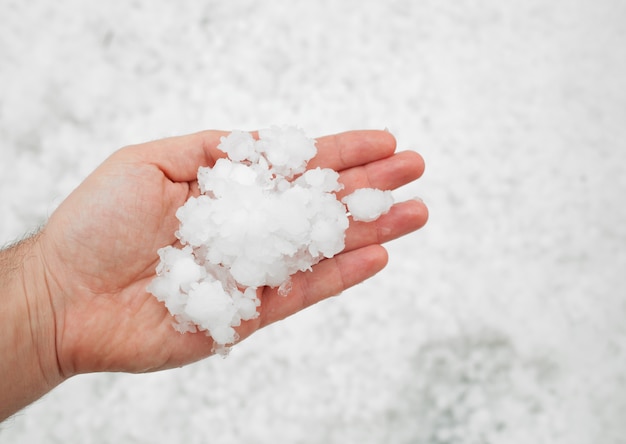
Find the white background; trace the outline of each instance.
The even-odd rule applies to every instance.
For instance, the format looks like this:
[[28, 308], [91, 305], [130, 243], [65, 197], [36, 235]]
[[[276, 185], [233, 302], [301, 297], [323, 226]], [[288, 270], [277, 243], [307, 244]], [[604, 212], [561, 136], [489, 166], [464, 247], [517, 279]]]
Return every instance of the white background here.
[[0, 0], [0, 243], [8, 242], [39, 226], [70, 191], [113, 150], [127, 144], [206, 129], [254, 129], [275, 124], [297, 124], [312, 136], [359, 128], [388, 128], [396, 135], [400, 149], [416, 149], [425, 157], [428, 169], [420, 182], [396, 193], [398, 199], [422, 196], [431, 210], [430, 222], [422, 231], [390, 244], [390, 266], [367, 283], [256, 334], [236, 347], [226, 361], [215, 357], [185, 368], [149, 375], [101, 374], [76, 377], [0, 426], [1, 443], [349, 443], [621, 443], [626, 435], [626, 148], [623, 141], [626, 134], [626, 3], [620, 1], [380, 0], [243, 0], [25, 1]]

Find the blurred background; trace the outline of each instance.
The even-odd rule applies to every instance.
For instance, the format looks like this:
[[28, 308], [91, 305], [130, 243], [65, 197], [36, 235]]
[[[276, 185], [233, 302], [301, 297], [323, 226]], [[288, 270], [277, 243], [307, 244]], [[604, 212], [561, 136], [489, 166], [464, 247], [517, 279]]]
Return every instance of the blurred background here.
[[27, 1], [0, 0], [0, 245], [39, 227], [64, 197], [109, 154], [124, 145], [206, 129], [254, 129], [276, 124], [295, 124], [312, 137], [357, 128], [387, 128], [397, 136], [399, 148], [419, 151], [428, 163], [421, 181], [395, 193], [398, 199], [422, 197], [431, 211], [428, 225], [418, 233], [389, 244], [390, 265], [370, 281], [262, 331], [235, 347], [227, 359], [215, 357], [184, 368], [150, 375], [98, 374], [75, 377], [0, 426], [0, 443], [346, 443], [623, 443], [626, 432], [626, 151], [626, 3], [616, 0], [594, 0], [505, 2], [496, 0], [239, 0]]

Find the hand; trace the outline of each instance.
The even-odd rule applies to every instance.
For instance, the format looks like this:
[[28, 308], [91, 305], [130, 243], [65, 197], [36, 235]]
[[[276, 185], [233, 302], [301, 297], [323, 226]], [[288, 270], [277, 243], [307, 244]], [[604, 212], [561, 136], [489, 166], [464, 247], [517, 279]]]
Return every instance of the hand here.
[[[198, 166], [212, 166], [224, 154], [216, 148], [224, 132], [208, 131], [196, 134], [127, 147], [116, 152], [88, 177], [57, 209], [37, 239], [54, 319], [50, 332], [55, 332], [56, 366], [63, 379], [79, 373], [101, 371], [146, 372], [183, 365], [211, 355], [213, 341], [203, 333], [181, 334], [173, 329], [172, 320], [165, 307], [145, 290], [155, 275], [158, 248], [177, 243], [174, 233], [179, 225], [174, 213], [188, 198], [199, 194], [195, 181]], [[311, 272], [299, 273], [293, 277], [292, 291], [286, 298], [278, 295], [276, 289], [260, 288], [260, 317], [243, 323], [237, 330], [241, 340], [262, 327], [285, 317], [371, 277], [385, 266], [388, 256], [380, 244], [420, 228], [427, 220], [427, 210], [421, 202], [411, 201], [395, 205], [389, 213], [373, 223], [352, 222], [346, 235], [346, 249], [340, 254], [317, 264]], [[383, 131], [350, 132], [318, 139], [318, 154], [308, 165], [312, 168], [319, 166], [337, 170], [345, 187], [339, 197], [363, 187], [393, 189], [419, 178], [424, 168], [422, 157], [413, 152], [395, 153], [394, 137]]]

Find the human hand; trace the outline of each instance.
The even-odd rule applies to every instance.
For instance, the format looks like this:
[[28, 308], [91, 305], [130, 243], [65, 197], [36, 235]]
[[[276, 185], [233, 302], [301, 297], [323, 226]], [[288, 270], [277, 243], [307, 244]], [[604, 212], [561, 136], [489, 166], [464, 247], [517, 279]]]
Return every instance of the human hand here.
[[[158, 262], [157, 249], [177, 242], [174, 233], [179, 225], [174, 213], [188, 198], [200, 194], [195, 180], [198, 166], [212, 166], [224, 154], [216, 148], [224, 132], [207, 131], [191, 135], [172, 138], [124, 148], [115, 153], [90, 175], [55, 211], [37, 240], [54, 319], [50, 331], [55, 332], [56, 364], [62, 379], [81, 373], [100, 371], [147, 372], [184, 365], [210, 355], [213, 347], [212, 339], [203, 333], [181, 334], [172, 328], [172, 319], [164, 305], [146, 291]], [[346, 234], [346, 246], [343, 252], [314, 266], [312, 271], [296, 273], [290, 295], [282, 298], [274, 288], [259, 289], [261, 304], [258, 318], [244, 322], [237, 330], [241, 340], [263, 326], [281, 319], [371, 277], [385, 266], [388, 254], [380, 244], [420, 228], [427, 220], [427, 209], [420, 201], [410, 201], [395, 205], [389, 213], [372, 223], [352, 222]], [[389, 133], [381, 131], [356, 131], [317, 139], [318, 155], [309, 162], [308, 168], [323, 167], [338, 171], [345, 188], [338, 194], [340, 198], [358, 188], [367, 187], [393, 189], [415, 180], [423, 173], [423, 159], [415, 152], [395, 153], [395, 139]]]

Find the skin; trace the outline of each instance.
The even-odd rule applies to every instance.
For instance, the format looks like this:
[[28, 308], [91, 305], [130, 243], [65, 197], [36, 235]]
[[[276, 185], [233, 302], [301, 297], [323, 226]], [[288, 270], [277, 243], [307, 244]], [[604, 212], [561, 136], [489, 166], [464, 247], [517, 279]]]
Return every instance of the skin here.
[[[72, 376], [89, 372], [118, 371], [138, 373], [178, 367], [212, 355], [213, 343], [204, 333], [180, 334], [173, 329], [172, 320], [165, 307], [145, 290], [155, 275], [158, 248], [178, 242], [174, 234], [179, 224], [174, 213], [188, 198], [199, 194], [195, 178], [199, 166], [212, 166], [223, 153], [216, 148], [225, 132], [205, 131], [199, 133], [126, 147], [116, 152], [101, 165], [61, 204], [38, 234], [0, 253], [0, 285], [3, 290], [0, 318], [6, 333], [0, 336], [0, 420], [6, 418]], [[312, 271], [294, 275], [292, 291], [286, 298], [278, 295], [275, 288], [259, 288], [260, 317], [243, 323], [237, 330], [241, 339], [266, 326], [359, 283], [383, 269], [389, 257], [381, 244], [419, 229], [426, 223], [428, 214], [423, 202], [410, 201], [396, 204], [389, 213], [370, 223], [352, 221], [346, 235], [346, 249], [340, 254], [317, 264]], [[345, 187], [338, 195], [339, 199], [358, 188], [367, 187], [394, 189], [420, 178], [424, 168], [423, 158], [415, 152], [396, 152], [396, 140], [386, 131], [354, 131], [318, 138], [318, 155], [308, 163], [310, 168], [325, 167], [337, 170]]]

